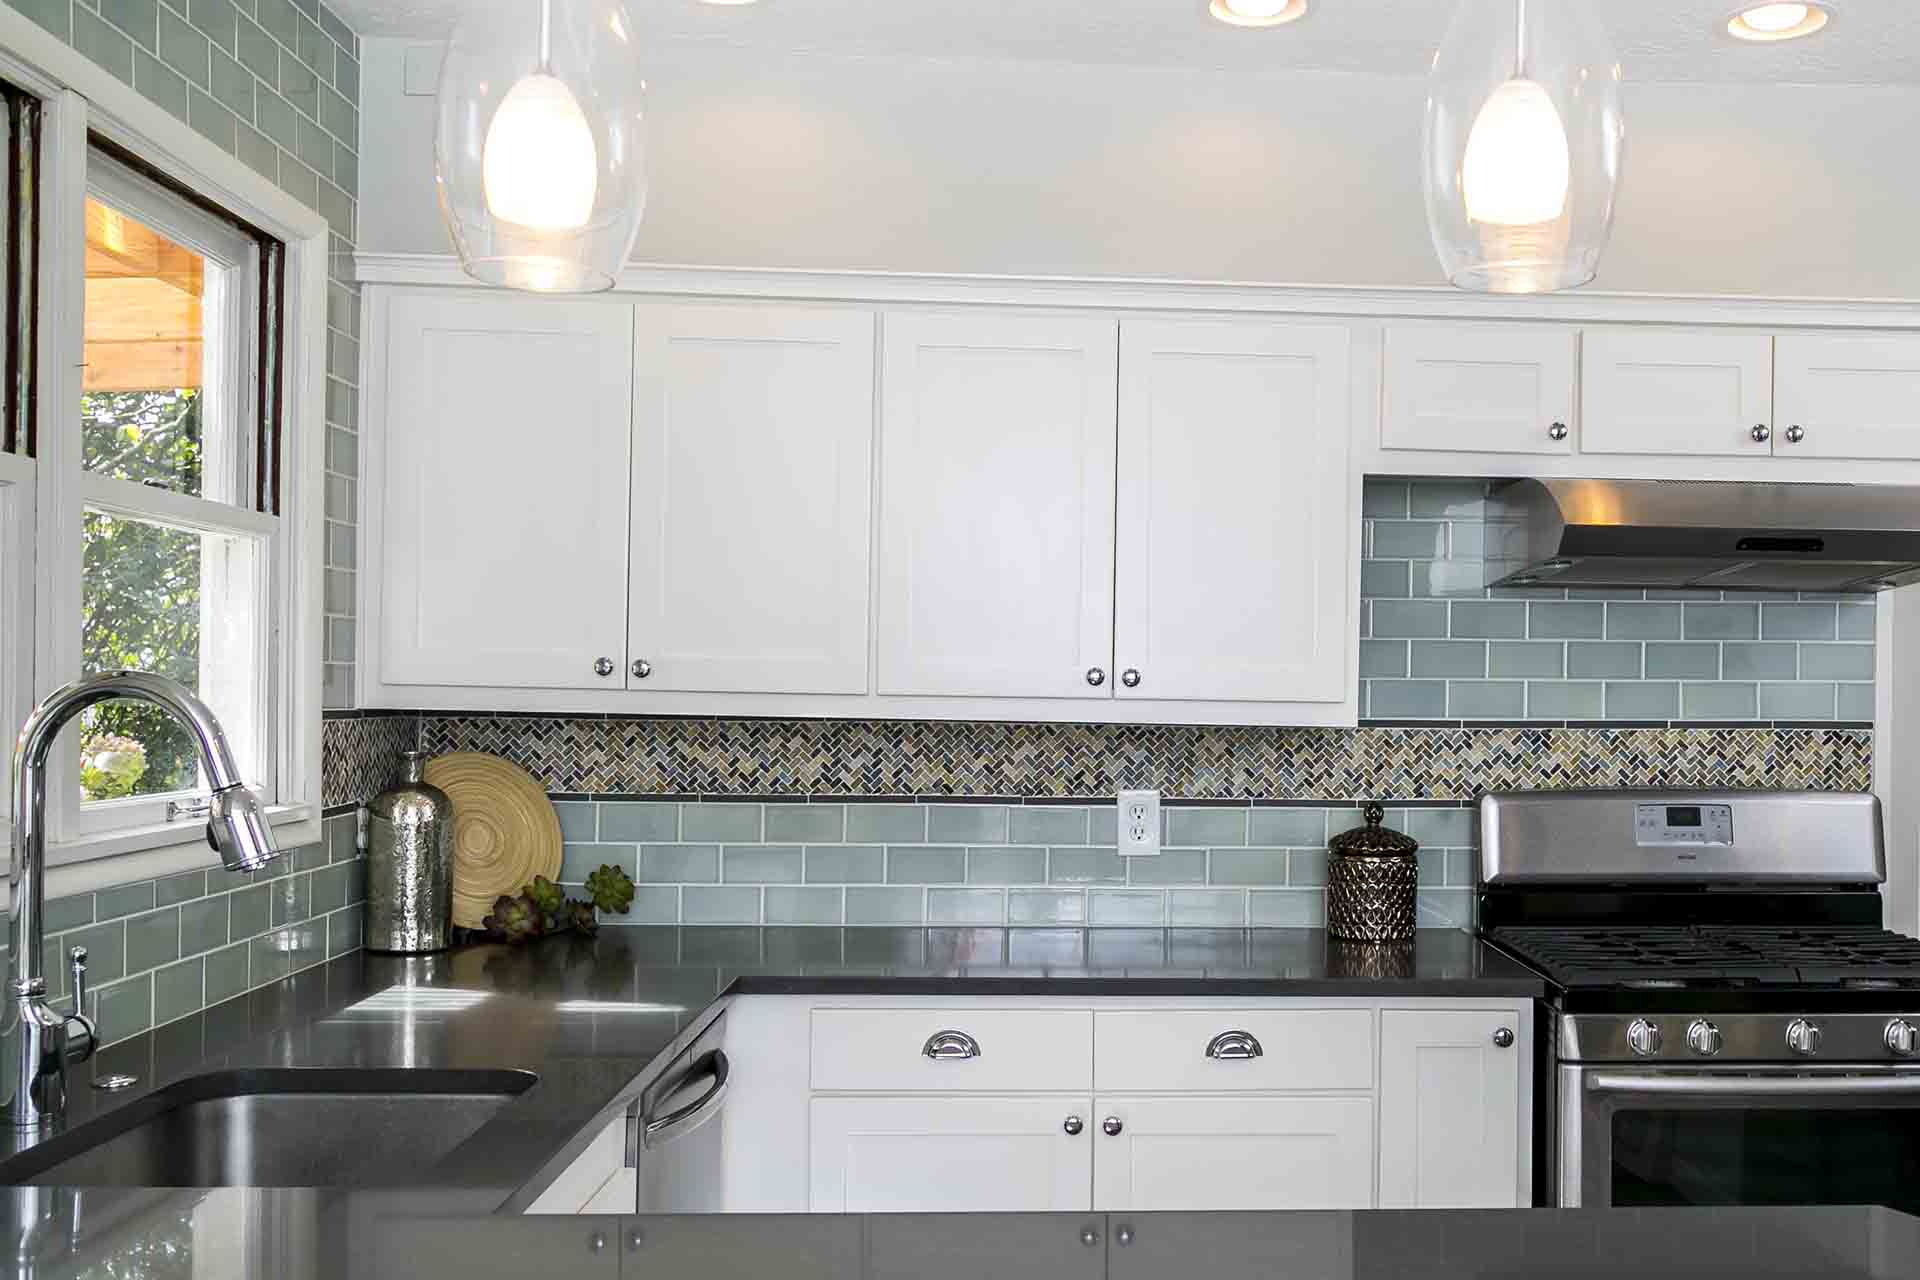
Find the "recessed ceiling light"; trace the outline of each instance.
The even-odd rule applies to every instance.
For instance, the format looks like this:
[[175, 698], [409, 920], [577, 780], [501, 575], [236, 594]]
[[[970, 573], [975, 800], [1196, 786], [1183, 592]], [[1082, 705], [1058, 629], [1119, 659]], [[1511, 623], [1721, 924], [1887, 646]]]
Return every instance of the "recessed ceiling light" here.
[[1729, 19], [1726, 30], [1734, 37], [1751, 42], [1773, 42], [1793, 39], [1813, 34], [1826, 26], [1831, 16], [1829, 11], [1818, 4], [1793, 2], [1762, 4], [1739, 12]]
[[1210, 0], [1209, 11], [1214, 18], [1232, 25], [1246, 27], [1268, 27], [1288, 23], [1304, 15], [1307, 7], [1306, 0]]

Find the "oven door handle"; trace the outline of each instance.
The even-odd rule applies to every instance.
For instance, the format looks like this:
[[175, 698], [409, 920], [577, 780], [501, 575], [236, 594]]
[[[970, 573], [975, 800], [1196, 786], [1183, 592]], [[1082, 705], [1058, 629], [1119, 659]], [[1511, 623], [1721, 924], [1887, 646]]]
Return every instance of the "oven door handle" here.
[[1752, 1097], [1830, 1097], [1846, 1095], [1920, 1093], [1920, 1074], [1877, 1076], [1721, 1076], [1639, 1075], [1601, 1072], [1587, 1076], [1586, 1089], [1594, 1093], [1623, 1093], [1703, 1097], [1747, 1096]]

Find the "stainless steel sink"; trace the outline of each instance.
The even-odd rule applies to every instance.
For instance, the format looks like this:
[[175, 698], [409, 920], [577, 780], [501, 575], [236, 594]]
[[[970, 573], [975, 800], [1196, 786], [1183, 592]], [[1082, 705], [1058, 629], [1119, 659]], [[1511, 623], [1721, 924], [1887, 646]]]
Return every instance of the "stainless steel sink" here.
[[192, 1077], [161, 1089], [0, 1162], [0, 1183], [89, 1186], [182, 1186], [370, 1187], [411, 1184], [535, 1082], [538, 1077], [518, 1070], [344, 1069], [239, 1069]]

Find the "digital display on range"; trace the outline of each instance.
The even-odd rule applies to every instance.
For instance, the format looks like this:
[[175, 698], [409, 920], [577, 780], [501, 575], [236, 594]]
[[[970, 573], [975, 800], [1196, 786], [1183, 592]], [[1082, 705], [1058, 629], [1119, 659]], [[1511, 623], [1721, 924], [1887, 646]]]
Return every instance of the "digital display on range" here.
[[1634, 829], [1636, 843], [1642, 846], [1689, 848], [1713, 847], [1730, 848], [1734, 845], [1731, 806], [1719, 804], [1677, 804], [1643, 803], [1635, 806]]

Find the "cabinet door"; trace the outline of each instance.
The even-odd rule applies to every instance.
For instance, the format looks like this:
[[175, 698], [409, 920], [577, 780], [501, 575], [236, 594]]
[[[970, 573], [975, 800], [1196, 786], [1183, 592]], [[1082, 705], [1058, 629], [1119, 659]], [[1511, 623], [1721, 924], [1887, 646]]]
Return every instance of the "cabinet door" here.
[[385, 683], [552, 688], [618, 687], [626, 630], [627, 490], [632, 344], [632, 307], [605, 302], [546, 300], [478, 293], [400, 293], [389, 302], [383, 475], [379, 477], [383, 545], [368, 571], [382, 574], [380, 676]]
[[1588, 329], [1583, 336], [1581, 445], [1583, 452], [1667, 455], [1768, 455], [1771, 444], [1751, 438], [1755, 425], [1772, 427], [1772, 339], [1764, 335], [1694, 330]]
[[1347, 471], [1349, 431], [1349, 334], [1344, 328], [1250, 321], [1142, 319], [1125, 320], [1122, 332], [1115, 663], [1123, 678], [1116, 696], [1133, 698], [1337, 702], [1348, 696], [1348, 655], [1354, 644], [1350, 615], [1354, 580], [1352, 483]]
[[[1086, 1210], [1089, 1202], [1094, 1127], [1085, 1097], [845, 1097], [814, 1098], [810, 1110], [810, 1209], [815, 1212], [1022, 1212]], [[1079, 1134], [1064, 1131], [1069, 1115], [1082, 1119]]]
[[1389, 324], [1385, 336], [1383, 447], [1393, 449], [1565, 455], [1571, 453], [1577, 331], [1570, 327], [1542, 326]]
[[965, 315], [887, 313], [884, 332], [878, 654], [880, 694], [1107, 698], [1111, 682], [1089, 683], [1088, 671], [1111, 663], [1115, 324], [1109, 317], [1059, 317], [990, 313]]
[[636, 308], [631, 556], [630, 687], [641, 690], [864, 694], [867, 670], [874, 317], [866, 310], [663, 304]]
[[[864, 1221], [858, 1218], [731, 1214], [646, 1215], [618, 1224], [623, 1245], [621, 1275], [632, 1280], [647, 1278], [698, 1277], [702, 1280], [833, 1280], [862, 1275]], [[547, 1263], [550, 1269], [533, 1273], [572, 1280], [562, 1255], [556, 1255]]]
[[581, 1213], [624, 1167], [627, 1124], [624, 1115], [606, 1125], [587, 1147], [524, 1212], [529, 1215], [538, 1216]]
[[[1373, 1203], [1373, 1101], [1371, 1097], [1101, 1097], [1095, 1100], [1094, 1208], [1098, 1211], [1336, 1209], [1368, 1209]], [[1119, 1134], [1104, 1132], [1110, 1121], [1119, 1122]]]
[[987, 1277], [1046, 1277], [1050, 1280], [1105, 1280], [1108, 1258], [1105, 1220], [1094, 1215], [1052, 1214], [984, 1215], [983, 1214], [894, 1214], [867, 1219], [868, 1253], [864, 1280], [982, 1280]]
[[1782, 457], [1920, 460], [1920, 338], [1908, 336], [1783, 336], [1776, 340], [1775, 390], [1779, 428], [1774, 450]]
[[[1522, 1109], [1521, 1076], [1531, 1057], [1516, 1013], [1497, 1011], [1388, 1011], [1382, 1014], [1380, 1201], [1382, 1208], [1519, 1207], [1530, 1201], [1521, 1173]], [[1494, 1040], [1502, 1027], [1514, 1031], [1516, 1041], [1503, 1049]]]

